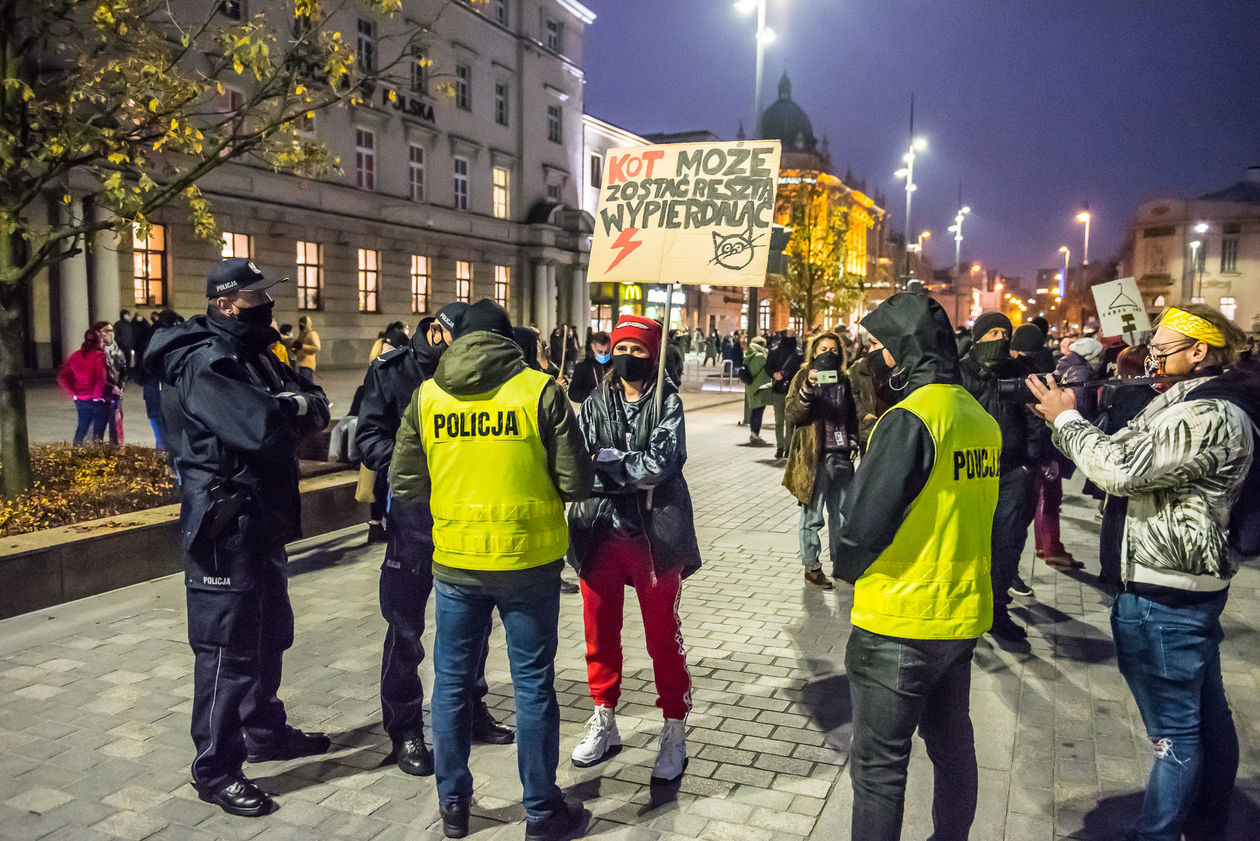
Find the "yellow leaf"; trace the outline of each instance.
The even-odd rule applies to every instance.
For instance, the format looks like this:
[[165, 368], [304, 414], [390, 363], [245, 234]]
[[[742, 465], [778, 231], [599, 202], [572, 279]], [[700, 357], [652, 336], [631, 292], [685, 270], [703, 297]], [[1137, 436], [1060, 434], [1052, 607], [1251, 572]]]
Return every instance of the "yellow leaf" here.
[[71, 203], [72, 199], [71, 195], [67, 193], [63, 195], [62, 199], [63, 203], [67, 204], [67, 205]]
[[156, 98], [151, 98], [148, 104], [149, 111], [156, 112], [160, 106], [160, 101]]

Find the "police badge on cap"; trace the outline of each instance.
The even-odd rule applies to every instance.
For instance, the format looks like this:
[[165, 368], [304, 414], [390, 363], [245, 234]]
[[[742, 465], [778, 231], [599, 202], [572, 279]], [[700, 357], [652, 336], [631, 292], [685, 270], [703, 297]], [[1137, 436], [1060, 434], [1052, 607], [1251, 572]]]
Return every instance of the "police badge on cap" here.
[[260, 291], [290, 280], [286, 277], [270, 281], [252, 260], [245, 258], [228, 258], [222, 260], [211, 272], [207, 278], [206, 297], [212, 299], [242, 291]]

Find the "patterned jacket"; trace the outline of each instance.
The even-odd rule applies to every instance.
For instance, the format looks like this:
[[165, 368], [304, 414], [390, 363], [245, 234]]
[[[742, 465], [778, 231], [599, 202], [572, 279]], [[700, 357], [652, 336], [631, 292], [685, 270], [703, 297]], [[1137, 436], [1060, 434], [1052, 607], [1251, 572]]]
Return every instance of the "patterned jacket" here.
[[1139, 416], [1114, 435], [1106, 435], [1074, 411], [1057, 417], [1053, 443], [1107, 494], [1129, 497], [1122, 549], [1125, 580], [1188, 590], [1207, 591], [1224, 589], [1238, 568], [1238, 560], [1227, 544], [1230, 511], [1251, 465], [1254, 446], [1251, 421], [1245, 412], [1229, 400], [1185, 398], [1205, 381], [1201, 378], [1178, 383], [1154, 399]]

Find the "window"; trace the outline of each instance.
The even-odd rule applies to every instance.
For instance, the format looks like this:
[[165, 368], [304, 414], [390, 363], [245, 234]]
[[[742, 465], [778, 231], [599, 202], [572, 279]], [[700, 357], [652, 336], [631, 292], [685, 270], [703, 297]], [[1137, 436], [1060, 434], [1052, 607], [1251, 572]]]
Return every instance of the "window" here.
[[510, 211], [510, 173], [507, 168], [497, 166], [492, 169], [493, 195], [493, 213], [496, 218], [505, 219], [509, 217]]
[[601, 154], [595, 153], [590, 156], [590, 186], [597, 188], [602, 188], [602, 164], [603, 162]]
[[1223, 239], [1220, 263], [1220, 273], [1237, 273], [1237, 259], [1239, 239], [1235, 237]]
[[375, 160], [374, 133], [368, 130], [356, 129], [355, 134], [356, 141], [355, 158], [356, 186], [362, 189], [375, 190]]
[[409, 177], [409, 193], [411, 201], [424, 201], [424, 147], [411, 145], [409, 151], [408, 173]]
[[471, 297], [472, 273], [472, 266], [471, 262], [465, 261], [457, 261], [455, 274], [456, 296], [456, 301], [466, 302], [470, 301]]
[[422, 48], [416, 46], [412, 48], [410, 71], [410, 86], [413, 93], [422, 94], [427, 93], [428, 73], [428, 62]]
[[358, 278], [359, 312], [379, 312], [378, 305], [379, 277], [379, 251], [371, 249], [358, 249]]
[[411, 283], [411, 307], [413, 313], [423, 313], [428, 311], [430, 282], [430, 269], [428, 257], [421, 255], [412, 255], [410, 275]]
[[546, 194], [549, 200], [556, 201], [561, 201], [562, 191], [561, 185], [557, 183], [552, 183], [547, 185], [546, 190]]
[[222, 97], [223, 113], [228, 114], [239, 114], [245, 105], [245, 95], [243, 91], [232, 87], [225, 86]]
[[796, 331], [798, 335], [803, 334], [804, 330], [804, 322], [803, 317], [795, 316], [790, 319], [790, 323], [794, 331]]
[[509, 97], [508, 88], [508, 84], [504, 82], [495, 82], [495, 122], [504, 126], [509, 125], [509, 118], [508, 101]]
[[544, 42], [546, 47], [553, 52], [562, 53], [563, 25], [560, 21], [548, 17], [544, 22]]
[[1200, 274], [1204, 273], [1205, 269], [1208, 249], [1206, 241], [1202, 241], [1197, 249], [1194, 249], [1193, 259], [1194, 265], [1193, 270]]
[[549, 141], [557, 143], [563, 143], [562, 112], [560, 105], [547, 105], [547, 136]]
[[455, 103], [458, 108], [465, 110], [471, 110], [470, 97], [471, 73], [471, 67], [459, 63], [456, 67], [455, 92]]
[[758, 303], [758, 329], [764, 333], [771, 329], [771, 305], [769, 300], [763, 300]]
[[321, 247], [317, 242], [296, 241], [296, 254], [298, 310], [317, 310], [321, 308], [322, 286], [322, 270]]
[[455, 157], [454, 162], [454, 208], [458, 210], [467, 210], [469, 202], [469, 162], [466, 158]]
[[247, 234], [224, 232], [221, 253], [222, 258], [248, 258], [252, 257], [251, 239]]
[[165, 229], [163, 225], [151, 224], [148, 238], [143, 238], [136, 232], [133, 237], [134, 304], [142, 306], [162, 306], [166, 304], [165, 289], [165, 258], [166, 254]]
[[358, 70], [362, 73], [370, 73], [376, 70], [376, 27], [373, 21], [361, 18], [357, 20], [356, 63]]
[[1233, 321], [1236, 316], [1237, 305], [1235, 297], [1220, 297], [1218, 308], [1225, 317]]
[[495, 0], [494, 6], [495, 12], [495, 19], [498, 24], [506, 27], [509, 23], [509, 13], [507, 0]]
[[506, 309], [508, 304], [510, 288], [510, 267], [501, 265], [496, 265], [494, 271], [494, 280], [493, 297], [495, 301]]

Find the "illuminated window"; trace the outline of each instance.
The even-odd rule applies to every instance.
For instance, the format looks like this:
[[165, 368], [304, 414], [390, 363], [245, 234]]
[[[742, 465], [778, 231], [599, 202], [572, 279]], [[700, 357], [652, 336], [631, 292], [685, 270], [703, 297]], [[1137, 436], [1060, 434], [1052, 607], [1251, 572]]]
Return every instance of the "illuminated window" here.
[[507, 219], [510, 212], [510, 174], [508, 169], [504, 167], [494, 167], [492, 171], [493, 189], [493, 213], [496, 218]]
[[321, 308], [322, 288], [322, 270], [321, 247], [318, 242], [298, 241], [296, 245], [296, 274], [298, 298], [298, 308], [304, 310], [317, 310]]
[[358, 249], [358, 278], [359, 312], [379, 312], [378, 304], [380, 251], [371, 249]]
[[165, 285], [166, 274], [165, 260], [166, 254], [165, 229], [163, 225], [152, 224], [147, 238], [142, 238], [136, 233], [133, 237], [133, 256], [134, 304], [144, 306], [162, 306], [166, 304]]
[[556, 143], [563, 143], [563, 134], [562, 111], [560, 105], [547, 105], [547, 136], [549, 141]]
[[356, 129], [355, 134], [356, 139], [355, 158], [356, 186], [362, 189], [375, 190], [375, 153], [374, 134], [370, 130]]
[[790, 324], [793, 330], [800, 334], [804, 333], [804, 322], [803, 317], [795, 316], [790, 319]]
[[471, 84], [471, 68], [467, 65], [460, 64], [456, 66], [455, 91], [455, 105], [462, 110], [471, 110], [470, 88]]
[[430, 282], [430, 266], [428, 257], [420, 255], [412, 255], [410, 276], [411, 282], [412, 313], [424, 313], [428, 311]]
[[466, 302], [470, 301], [473, 271], [471, 262], [465, 261], [457, 261], [455, 273], [456, 301]]
[[763, 300], [758, 303], [758, 328], [763, 332], [768, 332], [771, 327], [771, 305], [769, 300]]
[[454, 196], [453, 207], [458, 210], [467, 210], [469, 202], [469, 163], [467, 159], [456, 157], [454, 161]]
[[423, 147], [412, 145], [409, 148], [409, 162], [408, 166], [409, 182], [409, 193], [412, 201], [424, 201], [424, 151]]
[[1225, 317], [1233, 321], [1236, 317], [1237, 305], [1235, 297], [1220, 297], [1218, 308]]
[[496, 264], [494, 271], [494, 281], [493, 296], [495, 301], [506, 309], [508, 304], [510, 289], [510, 267]]
[[252, 254], [252, 245], [250, 236], [245, 234], [228, 232], [222, 233], [223, 241], [221, 253], [222, 258], [250, 258]]
[[495, 82], [495, 122], [505, 126], [509, 125], [509, 85], [505, 82]]

